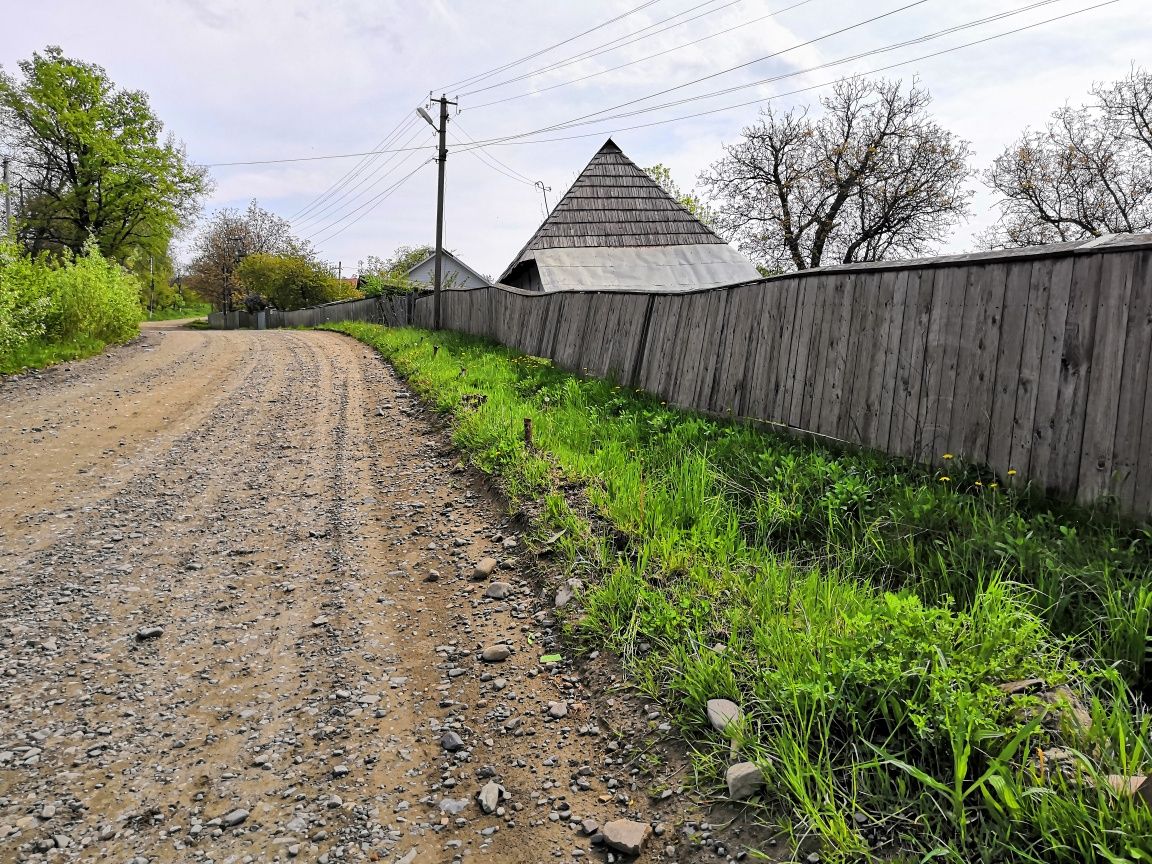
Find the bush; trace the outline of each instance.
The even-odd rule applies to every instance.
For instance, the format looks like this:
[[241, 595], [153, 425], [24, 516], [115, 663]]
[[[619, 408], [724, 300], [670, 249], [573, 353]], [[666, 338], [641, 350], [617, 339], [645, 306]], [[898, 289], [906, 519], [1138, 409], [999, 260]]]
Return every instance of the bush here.
[[136, 335], [142, 314], [138, 298], [139, 284], [133, 276], [113, 261], [104, 258], [91, 241], [80, 256], [56, 259], [30, 257], [13, 244], [0, 244], [0, 369], [20, 369], [30, 356], [53, 361], [52, 346], [84, 345], [84, 354], [99, 350], [109, 343], [123, 342]]

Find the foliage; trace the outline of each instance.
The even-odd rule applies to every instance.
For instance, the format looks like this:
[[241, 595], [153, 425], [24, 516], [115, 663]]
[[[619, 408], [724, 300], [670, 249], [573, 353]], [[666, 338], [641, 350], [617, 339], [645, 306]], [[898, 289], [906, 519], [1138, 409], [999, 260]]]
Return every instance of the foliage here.
[[256, 200], [252, 200], [244, 212], [229, 208], [218, 210], [201, 226], [192, 244], [193, 255], [186, 279], [189, 286], [203, 299], [219, 310], [240, 308], [244, 292], [233, 276], [246, 255], [263, 255], [282, 256], [312, 261], [316, 255], [310, 244], [295, 237], [288, 221], [261, 207]]
[[97, 352], [110, 343], [126, 341], [137, 333], [141, 315], [137, 280], [119, 265], [101, 255], [93, 240], [76, 256], [65, 254], [55, 261], [47, 256], [33, 257], [11, 243], [0, 244], [0, 371], [15, 371], [28, 365], [41, 365]]
[[302, 255], [260, 253], [247, 256], [235, 269], [235, 283], [241, 292], [259, 298], [277, 309], [289, 311], [339, 300], [361, 296], [346, 283], [334, 277], [327, 266]]
[[661, 163], [657, 164], [643, 170], [671, 197], [683, 206], [694, 216], [702, 222], [715, 230], [718, 222], [718, 215], [695, 191], [683, 192], [672, 177], [670, 169]]
[[914, 82], [906, 91], [899, 81], [852, 79], [836, 83], [830, 96], [821, 99], [824, 115], [812, 119], [805, 108], [779, 114], [770, 108], [763, 111], [759, 122], [744, 129], [742, 140], [725, 148], [725, 155], [700, 176], [700, 181], [718, 207], [717, 225], [723, 235], [734, 238], [743, 252], [771, 270], [801, 270], [831, 263], [850, 263], [922, 255], [929, 251], [967, 214], [970, 145], [933, 121], [928, 113], [930, 94]]
[[1093, 87], [1094, 103], [1076, 108], [1066, 105], [1056, 110], [1043, 130], [1026, 129], [1017, 141], [1007, 147], [983, 175], [984, 183], [1002, 196], [1000, 221], [982, 238], [982, 244], [991, 248], [1025, 246], [1085, 239], [1109, 233], [1138, 233], [1152, 230], [1152, 72], [1135, 67], [1123, 81]]
[[366, 296], [377, 296], [390, 293], [409, 293], [417, 288], [408, 278], [408, 272], [435, 252], [435, 247], [427, 245], [401, 245], [387, 258], [370, 255], [358, 263], [362, 290]]
[[19, 238], [34, 254], [45, 250], [80, 254], [91, 237], [103, 256], [124, 263], [134, 256], [163, 255], [177, 229], [188, 223], [210, 185], [204, 169], [189, 164], [181, 144], [163, 134], [163, 123], [154, 115], [144, 92], [117, 89], [102, 67], [66, 57], [56, 46], [19, 63], [20, 78], [0, 72], [0, 139], [14, 151], [15, 178], [23, 187], [17, 220]]
[[[703, 712], [707, 698], [738, 699], [747, 714], [734, 736], [743, 756], [760, 764], [768, 780], [763, 800], [794, 835], [818, 835], [823, 860], [892, 859], [1019, 862], [1147, 861], [1152, 848], [1152, 812], [1140, 801], [1113, 792], [1105, 776], [1147, 773], [1151, 760], [1148, 718], [1116, 675], [1093, 657], [1108, 644], [1097, 633], [1125, 630], [1149, 645], [1148, 626], [1120, 619], [1123, 610], [1096, 602], [1102, 595], [1131, 596], [1149, 582], [1149, 527], [1117, 524], [1099, 514], [1059, 510], [1005, 491], [970, 468], [949, 468], [954, 482], [942, 483], [937, 473], [877, 456], [841, 453], [738, 424], [707, 420], [606, 382], [563, 373], [544, 361], [458, 335], [347, 324], [332, 326], [379, 348], [415, 390], [453, 418], [455, 440], [481, 469], [500, 475], [516, 503], [529, 497], [543, 501], [542, 535], [564, 530], [552, 547], [571, 573], [589, 582], [573, 632], [620, 652], [634, 681], [667, 706], [696, 747], [698, 773], [717, 785], [730, 756], [730, 742], [710, 731]], [[597, 529], [574, 511], [562, 489], [580, 482], [606, 527]], [[1035, 677], [1060, 699], [1007, 695], [998, 684]], [[521, 418], [533, 419], [535, 447], [523, 443]], [[1074, 638], [1053, 636], [1050, 625]]]

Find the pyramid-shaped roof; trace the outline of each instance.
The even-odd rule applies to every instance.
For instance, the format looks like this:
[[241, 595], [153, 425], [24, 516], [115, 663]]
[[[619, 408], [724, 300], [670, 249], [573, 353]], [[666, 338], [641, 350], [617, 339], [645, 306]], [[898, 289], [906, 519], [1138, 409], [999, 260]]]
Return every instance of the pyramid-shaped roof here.
[[642, 169], [626, 156], [610, 137], [587, 165], [543, 223], [501, 276], [501, 281], [518, 264], [530, 257], [532, 252], [545, 249], [609, 247], [618, 248], [644, 248], [701, 244], [727, 244], [720, 237], [672, 197]]

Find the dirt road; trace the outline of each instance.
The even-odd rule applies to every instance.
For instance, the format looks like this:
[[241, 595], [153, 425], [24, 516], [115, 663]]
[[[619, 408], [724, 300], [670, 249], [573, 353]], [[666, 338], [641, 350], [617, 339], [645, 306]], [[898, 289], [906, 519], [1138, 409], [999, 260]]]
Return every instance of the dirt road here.
[[[638, 718], [601, 716], [628, 703], [588, 693], [576, 673], [549, 674], [537, 660], [556, 641], [548, 599], [533, 591], [528, 555], [480, 476], [460, 467], [444, 436], [374, 353], [337, 334], [301, 332], [200, 332], [153, 324], [140, 342], [97, 359], [0, 385], [0, 860], [149, 862], [302, 860], [546, 862], [605, 859], [599, 826], [622, 817], [658, 825], [644, 860], [723, 860], [730, 855], [700, 824], [677, 824], [676, 800], [655, 803], [625, 757], [636, 741], [615, 735]], [[476, 581], [475, 564], [489, 555], [500, 562], [493, 575]], [[654, 714], [631, 729], [655, 727]]]

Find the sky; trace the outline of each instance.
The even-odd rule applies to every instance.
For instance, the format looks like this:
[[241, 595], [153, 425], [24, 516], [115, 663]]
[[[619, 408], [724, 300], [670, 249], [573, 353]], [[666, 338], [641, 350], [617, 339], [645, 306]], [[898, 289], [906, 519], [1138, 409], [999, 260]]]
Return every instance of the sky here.
[[[543, 193], [553, 206], [609, 135], [641, 167], [663, 162], [684, 190], [754, 122], [761, 108], [817, 107], [834, 80], [902, 63], [877, 74], [908, 81], [915, 76], [932, 93], [935, 120], [973, 145], [975, 167], [984, 167], [1027, 126], [1039, 126], [1063, 102], [1086, 102], [1092, 82], [1116, 80], [1152, 54], [1152, 31], [1144, 0], [1059, 0], [550, 0], [48, 0], [28, 3], [0, 0], [9, 26], [0, 29], [0, 66], [10, 72], [34, 51], [59, 44], [67, 55], [103, 66], [118, 86], [148, 92], [154, 111], [197, 164], [208, 165], [215, 186], [203, 209], [242, 208], [251, 200], [293, 221], [293, 229], [348, 276], [367, 255], [388, 256], [397, 246], [434, 242], [436, 194], [435, 133], [414, 111], [442, 92], [460, 103], [449, 121], [445, 245], [482, 273], [498, 277], [543, 219]], [[974, 218], [940, 243], [941, 253], [974, 249], [973, 236], [995, 220], [995, 197], [975, 181]], [[1035, 4], [1019, 14], [854, 60], [846, 59]], [[359, 153], [381, 149], [399, 151], [372, 156], [247, 165], [220, 164]], [[934, 57], [924, 56], [1080, 10], [1079, 14]], [[628, 117], [600, 119], [690, 97], [705, 97]], [[464, 141], [512, 140], [469, 150]], [[576, 120], [584, 124], [540, 132]]]

